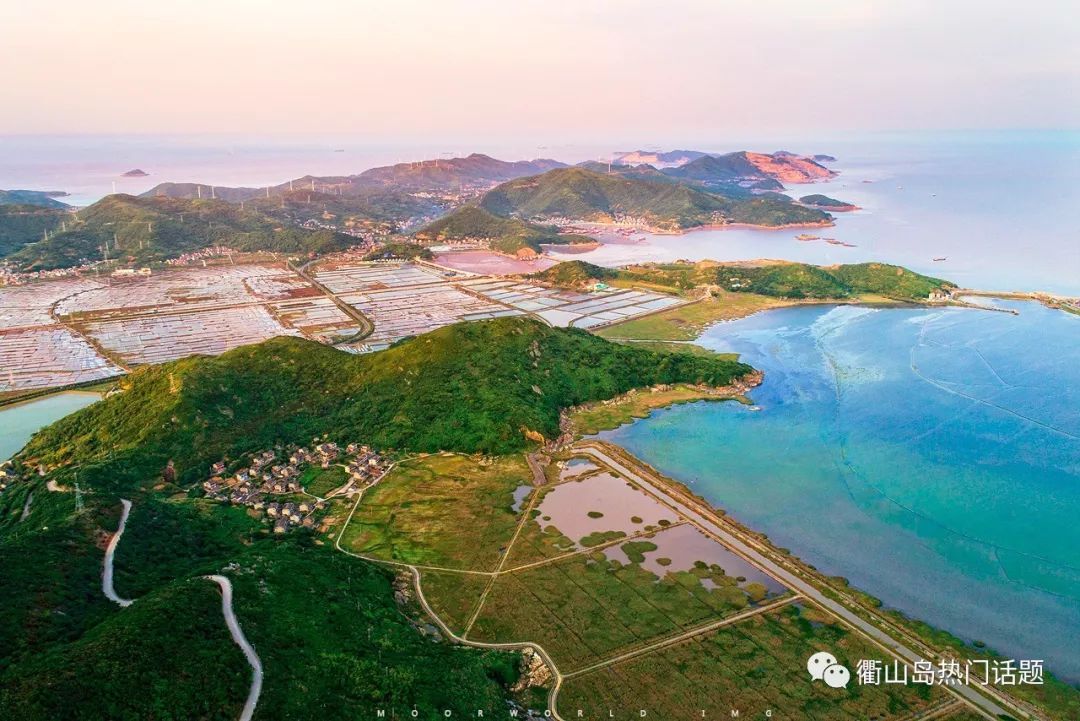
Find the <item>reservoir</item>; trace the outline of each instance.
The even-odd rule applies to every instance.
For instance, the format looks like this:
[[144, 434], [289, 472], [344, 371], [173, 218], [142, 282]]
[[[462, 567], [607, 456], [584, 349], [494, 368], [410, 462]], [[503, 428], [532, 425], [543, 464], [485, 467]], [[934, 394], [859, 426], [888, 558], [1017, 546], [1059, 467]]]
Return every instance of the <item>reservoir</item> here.
[[1030, 302], [1000, 302], [1020, 315], [967, 309], [873, 309], [844, 306], [802, 306], [767, 312], [711, 327], [696, 342], [715, 350], [739, 352], [744, 360], [765, 371], [765, 382], [751, 394], [759, 413], [735, 403], [699, 403], [675, 406], [601, 435], [617, 443], [829, 575], [840, 575], [888, 605], [970, 641], [978, 640], [1012, 659], [1043, 659], [1050, 670], [1074, 682], [1080, 675], [1080, 523], [1080, 325], [1080, 318]]
[[66, 391], [37, 399], [0, 408], [0, 462], [8, 459], [21, 449], [36, 431], [100, 399], [102, 394], [83, 391]]

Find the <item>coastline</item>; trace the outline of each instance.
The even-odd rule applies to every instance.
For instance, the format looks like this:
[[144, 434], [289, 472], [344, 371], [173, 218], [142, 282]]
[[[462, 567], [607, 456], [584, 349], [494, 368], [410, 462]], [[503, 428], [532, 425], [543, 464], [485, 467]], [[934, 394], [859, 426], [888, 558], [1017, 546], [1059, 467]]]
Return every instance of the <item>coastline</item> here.
[[674, 236], [680, 236], [699, 231], [737, 229], [744, 229], [766, 231], [778, 231], [796, 229], [809, 229], [834, 227], [836, 223], [832, 220], [811, 223], [790, 223], [779, 225], [761, 225], [737, 222], [727, 223], [710, 223], [691, 227], [674, 229], [649, 226], [633, 226], [614, 223], [606, 223], [595, 221], [581, 221], [580, 226], [588, 228], [596, 228], [598, 233], [620, 234], [620, 229], [633, 233], [645, 233], [653, 235]]
[[[907, 656], [897, 651], [907, 646], [909, 651], [934, 662], [955, 658], [972, 660], [1005, 657], [989, 648], [977, 646], [897, 610], [885, 607], [882, 601], [852, 586], [843, 577], [829, 577], [786, 549], [775, 546], [766, 534], [756, 531], [730, 516], [727, 511], [695, 493], [684, 483], [665, 475], [621, 446], [596, 438], [583, 438], [574, 444], [574, 448], [594, 448], [624, 463], [652, 483], [669, 492], [680, 502], [714, 522], [748, 547], [795, 577], [816, 587], [827, 599], [879, 632], [883, 636], [873, 640], [887, 653]], [[965, 686], [977, 695], [981, 691], [992, 704], [1000, 704], [1026, 718], [1050, 721], [1042, 706], [1036, 706], [1032, 699], [1041, 703], [1053, 702], [1052, 697], [1060, 693], [1063, 687], [1074, 688], [1047, 672], [1047, 685], [1009, 686], [1013, 696], [991, 686]], [[850, 620], [844, 619], [848, 625], [857, 628]]]
[[[917, 642], [925, 657], [940, 659], [955, 657], [963, 660], [1000, 659], [1008, 658], [975, 636], [965, 639], [922, 620], [911, 612], [889, 607], [881, 600], [850, 584], [846, 578], [828, 576], [787, 549], [774, 545], [766, 535], [731, 517], [723, 507], [698, 495], [685, 484], [661, 473], [627, 449], [601, 438], [585, 438], [584, 443], [595, 442], [613, 446], [629, 459], [648, 469], [671, 485], [680, 489], [714, 510], [729, 523], [767, 547], [776, 555], [801, 568], [804, 573], [815, 578], [829, 594], [859, 612], [876, 619], [875, 624]], [[1072, 718], [1070, 713], [1062, 713], [1063, 708], [1075, 709], [1063, 704], [1076, 703], [1071, 697], [1078, 687], [1053, 675], [1054, 667], [1047, 669], [1046, 686], [1016, 690], [1003, 689], [1002, 694], [1015, 695], [1013, 706], [1022, 714], [1016, 718]], [[844, 302], [828, 301], [811, 303], [804, 301], [788, 303], [779, 307], [816, 304], [843, 305], [871, 305], [875, 307], [919, 307], [927, 309], [960, 307], [1020, 314], [1012, 309], [985, 307], [974, 304], [896, 303], [870, 304], [859, 301]], [[1075, 312], [1047, 302], [1036, 294], [983, 292], [977, 294], [983, 297], [998, 297], [1027, 302], [1038, 301], [1047, 308]], [[773, 308], [765, 308], [740, 315], [744, 317]], [[632, 416], [625, 423], [633, 423], [638, 416]]]

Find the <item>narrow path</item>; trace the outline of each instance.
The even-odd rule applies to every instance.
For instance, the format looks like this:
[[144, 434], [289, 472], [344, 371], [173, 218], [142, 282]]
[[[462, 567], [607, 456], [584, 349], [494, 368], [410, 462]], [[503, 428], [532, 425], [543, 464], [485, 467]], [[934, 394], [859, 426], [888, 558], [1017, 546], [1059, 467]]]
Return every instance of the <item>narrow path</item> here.
[[352, 341], [360, 341], [374, 333], [374, 322], [353, 306], [339, 298], [337, 294], [320, 282], [316, 280], [313, 273], [309, 274], [307, 269], [315, 260], [299, 266], [292, 265], [291, 261], [286, 261], [286, 267], [292, 270], [310, 283], [327, 297], [344, 313], [356, 322], [360, 326], [360, 331], [349, 339]]
[[[494, 572], [480, 597], [476, 608], [462, 634], [463, 638], [468, 636], [480, 614], [487, 599], [514, 545], [526, 523], [531, 520], [531, 513], [540, 494], [535, 490], [530, 494], [528, 503], [524, 508], [519, 522]], [[531, 456], [526, 456], [534, 475], [534, 483], [541, 484], [544, 477], [542, 470]]]
[[[563, 681], [563, 676], [546, 650], [537, 643], [531, 642], [488, 643], [468, 640], [454, 633], [428, 603], [421, 586], [421, 574], [418, 568], [408, 564], [369, 557], [348, 551], [341, 547], [341, 541], [364, 495], [363, 490], [359, 494], [335, 541], [335, 548], [343, 553], [366, 561], [407, 568], [411, 572], [416, 597], [423, 610], [435, 623], [446, 637], [461, 645], [476, 648], [512, 650], [533, 649], [543, 660], [551, 672], [554, 682], [550, 691], [548, 700], [551, 716], [556, 721], [565, 721], [556, 710], [557, 696]], [[388, 468], [381, 478], [385, 478], [391, 469]]]
[[115, 591], [113, 578], [114, 574], [114, 553], [125, 530], [126, 524], [132, 505], [128, 499], [120, 499], [123, 507], [122, 513], [117, 530], [112, 536], [106, 549], [102, 577], [102, 587], [104, 595], [110, 600], [122, 607], [127, 607], [133, 604], [132, 600], [120, 598]]
[[[254, 649], [244, 636], [232, 608], [232, 585], [229, 579], [220, 575], [213, 575], [203, 577], [216, 583], [221, 587], [223, 615], [234, 642], [240, 646], [253, 670], [253, 678], [249, 694], [240, 716], [240, 721], [250, 721], [260, 694], [263, 680], [263, 672], [261, 662]], [[102, 576], [103, 595], [123, 608], [130, 606], [134, 600], [120, 598], [114, 589], [113, 576], [115, 551], [122, 536], [132, 507], [131, 500], [121, 499], [123, 510], [117, 530], [111, 538], [106, 550]]]
[[254, 649], [243, 634], [233, 610], [232, 604], [233, 590], [231, 582], [227, 577], [219, 575], [204, 576], [219, 585], [222, 593], [222, 609], [225, 620], [233, 640], [242, 650], [253, 672], [252, 683], [240, 717], [240, 721], [249, 721], [252, 717], [261, 692], [263, 677], [263, 671], [261, 661]]
[[30, 511], [30, 507], [33, 499], [33, 492], [31, 491], [28, 495], [23, 507], [19, 521], [20, 522], [25, 521], [29, 515]]
[[455, 634], [442, 620], [429, 605], [422, 591], [420, 572], [413, 568], [413, 583], [417, 599], [426, 613], [433, 619], [447, 637], [462, 645], [479, 648], [510, 650], [521, 650], [525, 648], [531, 648], [541, 657], [551, 672], [554, 682], [549, 693], [549, 706], [551, 717], [558, 721], [564, 721], [556, 709], [557, 698], [564, 679], [563, 675], [559, 670], [546, 650], [535, 642], [521, 642], [489, 643], [468, 640]]
[[613, 657], [597, 662], [591, 665], [565, 674], [563, 679], [568, 679], [584, 674], [674, 645], [681, 643], [690, 639], [742, 621], [748, 618], [780, 608], [796, 601], [802, 600], [801, 596], [796, 594], [739, 613], [731, 616], [709, 622], [683, 632], [631, 650]]

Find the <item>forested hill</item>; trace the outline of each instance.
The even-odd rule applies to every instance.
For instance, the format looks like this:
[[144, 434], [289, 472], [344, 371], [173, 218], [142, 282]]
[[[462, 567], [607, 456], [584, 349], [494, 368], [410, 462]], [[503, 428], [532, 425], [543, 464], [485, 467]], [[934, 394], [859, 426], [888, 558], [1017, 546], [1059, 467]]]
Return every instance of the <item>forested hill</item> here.
[[[717, 286], [726, 290], [795, 299], [847, 299], [862, 295], [875, 295], [903, 301], [922, 301], [933, 291], [955, 289], [956, 285], [948, 281], [920, 274], [900, 266], [874, 262], [832, 266], [819, 266], [790, 262], [760, 262], [727, 265], [708, 260], [696, 263], [648, 264], [628, 267], [617, 271], [620, 279], [665, 286], [678, 290], [686, 290], [703, 286]], [[556, 266], [544, 272], [554, 278], [564, 275]]]
[[467, 204], [426, 226], [416, 233], [417, 240], [427, 243], [441, 243], [451, 241], [476, 240], [489, 243], [493, 249], [506, 253], [513, 253], [523, 248], [529, 248], [540, 253], [542, 244], [563, 244], [592, 242], [591, 238], [573, 234], [562, 234], [553, 226], [527, 222], [520, 219], [497, 216], [483, 208]]
[[548, 159], [539, 159], [531, 161], [504, 161], [474, 152], [469, 156], [444, 159], [431, 159], [372, 168], [357, 174], [334, 176], [307, 175], [268, 187], [224, 187], [198, 183], [165, 182], [159, 184], [142, 195], [146, 197], [166, 196], [190, 199], [214, 197], [232, 202], [239, 202], [269, 196], [273, 198], [289, 192], [308, 191], [345, 197], [370, 194], [376, 191], [393, 191], [409, 193], [485, 188], [516, 178], [541, 173], [554, 168], [564, 167], [563, 163]]
[[51, 234], [73, 220], [73, 216], [65, 207], [59, 208], [44, 207], [36, 205], [8, 204], [0, 204], [0, 258], [10, 255], [27, 245], [43, 240], [46, 234]]
[[580, 167], [553, 170], [538, 176], [517, 179], [498, 186], [484, 195], [480, 206], [492, 213], [503, 216], [517, 216], [528, 220], [559, 217], [573, 220], [607, 222], [622, 219], [634, 219], [660, 229], [679, 230], [705, 225], [735, 222], [766, 226], [794, 224], [825, 224], [831, 219], [827, 213], [795, 204], [788, 197], [773, 193], [738, 198], [725, 196], [685, 184], [594, 172]]
[[192, 200], [163, 197], [143, 198], [120, 194], [109, 196], [67, 218], [65, 232], [54, 232], [45, 240], [26, 246], [11, 256], [12, 261], [26, 270], [41, 270], [77, 266], [89, 260], [102, 260], [107, 250], [108, 258], [137, 263], [160, 261], [212, 246], [223, 245], [239, 250], [265, 250], [298, 254], [330, 252], [348, 247], [356, 241], [346, 235], [324, 230], [315, 231], [293, 226], [251, 209], [244, 209], [220, 200]]
[[609, 398], [632, 388], [656, 383], [695, 382], [723, 385], [752, 369], [732, 361], [679, 354], [664, 354], [613, 344], [581, 330], [555, 329], [527, 318], [505, 318], [449, 326], [404, 342], [380, 353], [355, 356], [306, 340], [285, 337], [237, 349], [216, 358], [196, 357], [136, 370], [126, 380], [128, 390], [57, 422], [34, 437], [19, 457], [29, 462], [80, 470], [81, 483], [118, 489], [154, 480], [168, 461], [174, 461], [179, 480], [196, 481], [211, 461], [285, 442], [303, 442], [321, 433], [341, 442], [359, 439], [385, 449], [505, 453], [527, 448], [526, 428], [550, 438], [559, 434], [559, 410], [579, 403]]
[[0, 190], [0, 206], [9, 205], [26, 205], [54, 209], [64, 209], [69, 207], [66, 203], [56, 200], [56, 197], [66, 195], [62, 193], [56, 193], [45, 191], [21, 190]]

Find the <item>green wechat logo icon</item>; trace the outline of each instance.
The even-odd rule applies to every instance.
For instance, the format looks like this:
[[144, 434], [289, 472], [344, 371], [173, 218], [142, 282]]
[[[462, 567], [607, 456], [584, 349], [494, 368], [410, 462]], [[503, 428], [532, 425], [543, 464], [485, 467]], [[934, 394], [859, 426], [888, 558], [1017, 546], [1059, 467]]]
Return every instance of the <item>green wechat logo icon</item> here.
[[844, 666], [839, 664], [835, 656], [827, 652], [819, 651], [811, 656], [807, 662], [807, 669], [813, 682], [821, 680], [827, 685], [833, 688], [845, 688], [850, 680], [850, 671]]

